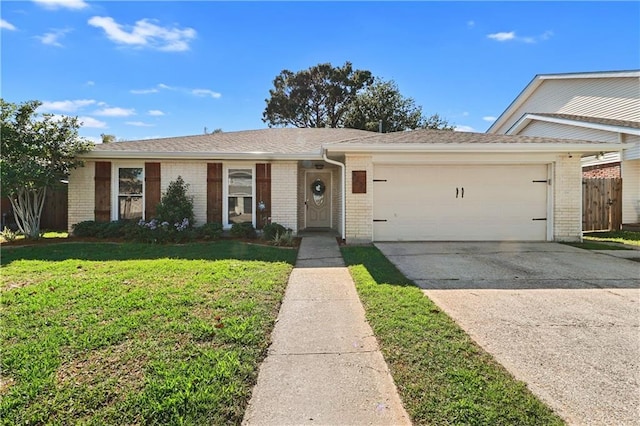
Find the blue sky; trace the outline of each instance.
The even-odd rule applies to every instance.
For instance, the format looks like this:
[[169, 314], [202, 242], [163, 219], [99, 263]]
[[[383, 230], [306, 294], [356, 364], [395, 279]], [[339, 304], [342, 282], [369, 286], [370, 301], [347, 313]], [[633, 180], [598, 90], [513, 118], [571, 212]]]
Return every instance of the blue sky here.
[[370, 70], [376, 77], [395, 80], [404, 96], [413, 97], [427, 115], [438, 113], [461, 130], [484, 132], [536, 74], [640, 69], [640, 2], [321, 2], [115, 1], [43, 0], [38, 1], [1, 1], [1, 95], [6, 101], [17, 102], [35, 99], [45, 102], [40, 111], [81, 117], [84, 124], [80, 134], [97, 142], [102, 132], [127, 140], [203, 133], [204, 128], [227, 131], [266, 128], [261, 116], [274, 78], [283, 69], [298, 71], [326, 61], [339, 66], [350, 60], [356, 68]]

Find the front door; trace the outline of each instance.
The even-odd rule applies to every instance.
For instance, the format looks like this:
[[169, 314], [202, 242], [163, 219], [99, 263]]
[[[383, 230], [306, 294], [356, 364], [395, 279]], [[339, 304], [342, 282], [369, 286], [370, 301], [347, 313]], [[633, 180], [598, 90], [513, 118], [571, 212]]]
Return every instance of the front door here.
[[329, 228], [331, 225], [331, 212], [332, 208], [331, 204], [332, 200], [331, 193], [331, 172], [307, 171], [305, 181], [305, 218], [305, 228]]

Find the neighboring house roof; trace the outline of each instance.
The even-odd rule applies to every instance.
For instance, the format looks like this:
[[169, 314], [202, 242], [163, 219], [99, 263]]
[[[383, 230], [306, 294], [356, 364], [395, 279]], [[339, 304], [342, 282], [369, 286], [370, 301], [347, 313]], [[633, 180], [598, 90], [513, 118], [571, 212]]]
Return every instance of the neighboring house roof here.
[[217, 158], [246, 158], [250, 157], [263, 158], [300, 158], [321, 157], [323, 144], [365, 137], [376, 134], [371, 132], [356, 129], [310, 128], [301, 129], [295, 128], [274, 128], [268, 129], [215, 133], [199, 135], [100, 144], [96, 144], [93, 150], [84, 156], [92, 158], [143, 158], [152, 154], [156, 156], [181, 158], [190, 157], [206, 157], [215, 154]]
[[593, 153], [606, 149], [618, 149], [620, 145], [603, 142], [488, 134], [425, 129], [384, 134], [352, 129], [281, 128], [244, 131], [102, 144], [97, 144], [93, 150], [82, 156], [86, 158], [105, 158], [138, 159], [145, 158], [190, 159], [217, 158], [223, 159], [322, 159], [324, 149], [333, 153], [361, 151], [404, 152], [408, 151], [431, 152], [452, 152], [465, 151], [469, 152], [498, 151], [510, 152], [557, 151]]
[[[513, 115], [533, 94], [541, 84], [548, 80], [554, 80], [571, 79], [575, 80], [586, 79], [626, 78], [630, 77], [635, 78], [640, 78], [640, 70], [629, 70], [625, 71], [590, 72], [574, 73], [550, 74], [540, 74], [535, 76], [531, 81], [512, 102], [507, 108], [489, 128], [486, 133], [496, 133], [511, 119]], [[526, 111], [529, 113], [535, 113], [535, 111]], [[508, 134], [511, 129], [507, 129]], [[521, 120], [522, 116], [517, 118]]]
[[594, 129], [619, 133], [623, 133], [635, 135], [640, 135], [640, 122], [636, 121], [622, 120], [608, 118], [594, 117], [578, 115], [556, 113], [530, 112], [525, 114], [510, 128], [506, 134], [516, 135], [532, 121], [540, 121]]

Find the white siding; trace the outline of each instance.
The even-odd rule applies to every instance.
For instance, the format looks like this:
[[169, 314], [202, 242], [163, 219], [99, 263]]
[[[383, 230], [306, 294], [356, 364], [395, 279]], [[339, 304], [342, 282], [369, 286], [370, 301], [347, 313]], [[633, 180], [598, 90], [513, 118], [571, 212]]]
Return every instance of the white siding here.
[[628, 160], [640, 160], [640, 136], [630, 135], [624, 135], [623, 141], [626, 143], [635, 143], [635, 145], [629, 148], [626, 148], [623, 152], [623, 159]]
[[640, 223], [640, 159], [621, 162], [621, 173], [623, 181], [622, 210], [622, 222], [626, 224], [633, 223], [631, 224]]
[[84, 221], [95, 220], [95, 163], [92, 161], [85, 161], [85, 166], [72, 170], [68, 179], [68, 229], [70, 233], [74, 224]]
[[615, 143], [618, 143], [618, 133], [609, 132], [600, 130], [579, 127], [562, 124], [538, 121], [533, 121], [517, 134], [519, 135], [545, 137], [568, 139], [593, 140]]
[[640, 80], [636, 77], [618, 77], [616, 78], [589, 78], [544, 80], [536, 90], [511, 116], [503, 125], [494, 132], [500, 134], [507, 131], [526, 113], [556, 113], [589, 116], [621, 120], [640, 121]]

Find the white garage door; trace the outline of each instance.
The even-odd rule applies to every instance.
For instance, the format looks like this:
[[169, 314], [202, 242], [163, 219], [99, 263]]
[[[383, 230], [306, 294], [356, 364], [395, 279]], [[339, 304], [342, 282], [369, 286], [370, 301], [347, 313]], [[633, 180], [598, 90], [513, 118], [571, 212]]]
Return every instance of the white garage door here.
[[490, 165], [476, 166], [450, 165], [446, 166], [414, 165], [376, 165], [374, 169], [374, 241], [388, 241], [437, 240], [441, 241], [490, 240], [545, 240], [547, 227], [547, 165]]

